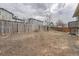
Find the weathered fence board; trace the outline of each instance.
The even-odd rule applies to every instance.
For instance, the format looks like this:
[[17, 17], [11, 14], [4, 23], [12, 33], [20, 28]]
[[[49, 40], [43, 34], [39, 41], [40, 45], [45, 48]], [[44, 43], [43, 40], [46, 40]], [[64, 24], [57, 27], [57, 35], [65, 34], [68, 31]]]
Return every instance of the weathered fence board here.
[[24, 32], [24, 23], [20, 23], [19, 21], [18, 26], [18, 32]]

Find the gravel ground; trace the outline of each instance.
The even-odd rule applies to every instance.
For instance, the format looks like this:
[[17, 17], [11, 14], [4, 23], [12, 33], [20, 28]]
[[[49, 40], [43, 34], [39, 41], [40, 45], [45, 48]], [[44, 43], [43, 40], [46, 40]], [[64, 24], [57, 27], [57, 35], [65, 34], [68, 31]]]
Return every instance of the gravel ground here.
[[51, 31], [47, 32], [41, 31], [43, 32], [39, 32], [27, 33], [21, 33], [13, 35], [9, 35], [4, 37], [0, 37], [0, 55], [5, 56], [3, 55], [10, 56], [18, 56], [16, 55], [21, 56], [21, 55], [24, 56], [72, 56], [73, 55], [74, 56], [79, 55], [79, 46], [78, 48], [79, 44], [79, 40], [78, 37], [72, 36], [71, 36], [67, 33], [55, 31]]

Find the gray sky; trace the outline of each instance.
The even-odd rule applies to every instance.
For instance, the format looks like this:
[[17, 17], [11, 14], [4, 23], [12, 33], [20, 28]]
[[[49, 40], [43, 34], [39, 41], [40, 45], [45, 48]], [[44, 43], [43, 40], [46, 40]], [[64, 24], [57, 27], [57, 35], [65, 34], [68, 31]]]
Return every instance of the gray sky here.
[[20, 18], [23, 18], [34, 17], [41, 20], [46, 19], [45, 16], [47, 13], [51, 15], [52, 19], [52, 20], [54, 23], [58, 20], [60, 19], [61, 20], [67, 23], [68, 22], [74, 20], [72, 17], [74, 12], [77, 5], [78, 4], [73, 3], [73, 4], [68, 3], [70, 4], [66, 3], [68, 4], [62, 3], [0, 3], [0, 7], [3, 8], [4, 8], [12, 12], [17, 16]]

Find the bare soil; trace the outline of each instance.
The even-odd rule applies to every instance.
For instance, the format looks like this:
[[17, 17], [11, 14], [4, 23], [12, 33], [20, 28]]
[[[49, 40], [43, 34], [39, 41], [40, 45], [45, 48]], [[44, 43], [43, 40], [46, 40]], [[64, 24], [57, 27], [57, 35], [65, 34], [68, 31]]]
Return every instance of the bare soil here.
[[[79, 49], [75, 47], [77, 46], [78, 48], [79, 44], [79, 40], [78, 37], [73, 37], [67, 33], [55, 31], [50, 31], [46, 32], [44, 31], [40, 31], [42, 32], [38, 32], [26, 33], [18, 33], [20, 34], [17, 33], [12, 35], [2, 36], [0, 38], [0, 55], [5, 56], [3, 55], [10, 56], [21, 56], [19, 55], [24, 56], [70, 56], [75, 55], [73, 56], [78, 55], [79, 55]], [[72, 44], [75, 43], [77, 44]]]

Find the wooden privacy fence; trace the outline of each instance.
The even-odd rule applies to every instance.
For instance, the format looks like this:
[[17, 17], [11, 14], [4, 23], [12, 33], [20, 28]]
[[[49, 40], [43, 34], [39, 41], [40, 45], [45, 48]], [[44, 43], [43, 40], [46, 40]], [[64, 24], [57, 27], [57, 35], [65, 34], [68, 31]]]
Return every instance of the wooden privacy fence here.
[[17, 33], [28, 32], [34, 32], [32, 31], [36, 32], [44, 30], [44, 31], [55, 30], [65, 32], [70, 32], [74, 30], [70, 30], [71, 26], [70, 28], [64, 27], [65, 28], [52, 27], [49, 28], [49, 27], [41, 25], [38, 25], [34, 24], [34, 25], [29, 23], [28, 21], [28, 23], [22, 22], [12, 21], [4, 20], [0, 20], [0, 35], [5, 35], [10, 33], [10, 34], [15, 33], [19, 32]]
[[70, 32], [70, 29], [67, 27], [52, 27], [48, 29], [50, 30], [54, 30], [64, 32]]
[[[33, 25], [28, 23], [25, 23], [25, 22], [17, 22], [17, 21], [7, 21], [7, 20], [0, 20], [0, 35], [5, 35], [10, 33], [16, 33], [17, 31], [18, 33], [22, 33], [22, 32], [31, 32], [33, 28], [36, 28], [36, 29], [34, 29], [34, 31], [37, 30], [38, 27], [38, 31], [43, 29], [43, 26], [42, 25], [41, 26], [33, 27]], [[32, 27], [33, 27], [33, 28]]]
[[21, 23], [14, 21], [12, 21], [0, 20], [0, 34], [4, 34], [2, 35], [6, 34], [11, 33], [21, 32], [24, 32], [24, 23], [19, 22]]

